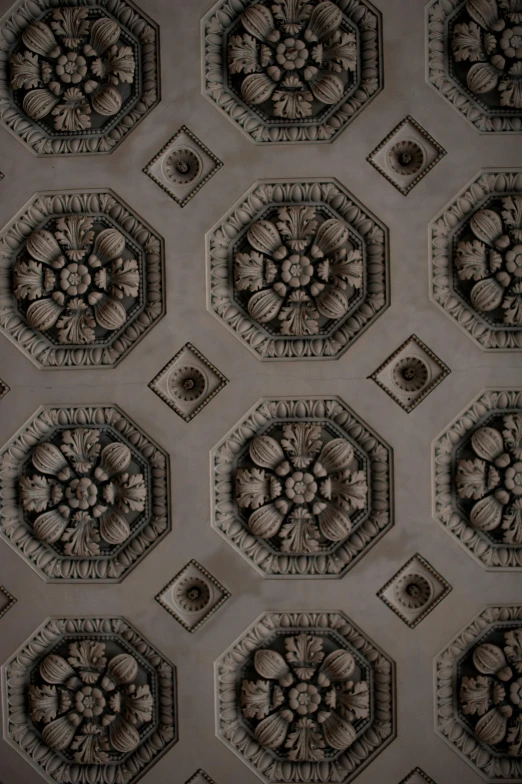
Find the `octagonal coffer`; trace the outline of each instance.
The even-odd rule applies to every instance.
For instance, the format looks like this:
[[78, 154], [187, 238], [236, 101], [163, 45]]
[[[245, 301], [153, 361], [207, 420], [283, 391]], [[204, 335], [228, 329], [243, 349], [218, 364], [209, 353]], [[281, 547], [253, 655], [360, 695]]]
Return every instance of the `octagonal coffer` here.
[[40, 368], [114, 367], [164, 314], [164, 255], [162, 238], [112, 191], [37, 193], [0, 234], [0, 330]]
[[6, 699], [5, 738], [49, 784], [67, 782], [109, 784], [116, 781], [127, 784], [137, 781], [177, 741], [176, 676], [174, 666], [167, 660], [123, 618], [89, 618], [51, 618], [46, 621], [2, 668], [2, 690]]
[[159, 101], [159, 31], [157, 25], [129, 0], [116, 3], [109, 0], [96, 0], [85, 5], [76, 0], [19, 0], [0, 22], [0, 120], [7, 129], [38, 155], [110, 153], [121, 141], [151, 110]]
[[216, 732], [221, 741], [264, 781], [273, 784], [290, 781], [300, 784], [311, 782], [349, 782], [395, 738], [394, 665], [390, 658], [341, 612], [287, 613], [265, 613], [219, 658], [215, 668], [217, 703]]
[[212, 526], [262, 574], [269, 577], [341, 577], [393, 525], [391, 448], [338, 398], [262, 399], [214, 449], [211, 456], [213, 501]]
[[61, 408], [43, 406], [0, 451], [1, 537], [47, 581], [120, 581], [170, 530], [168, 501], [169, 485], [169, 462], [167, 453], [146, 436], [121, 410], [114, 406], [97, 407], [87, 405]]
[[389, 305], [388, 230], [336, 180], [315, 180], [258, 181], [207, 235], [208, 307], [251, 351], [263, 360], [292, 359], [322, 359], [339, 357]]

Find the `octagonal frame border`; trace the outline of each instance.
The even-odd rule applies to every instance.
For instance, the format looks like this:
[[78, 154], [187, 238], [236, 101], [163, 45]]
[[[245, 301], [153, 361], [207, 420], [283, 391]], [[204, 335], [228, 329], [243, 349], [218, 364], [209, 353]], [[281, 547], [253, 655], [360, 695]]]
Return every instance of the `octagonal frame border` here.
[[[429, 265], [429, 299], [439, 308], [485, 352], [513, 352], [522, 350], [522, 329], [507, 329], [500, 327], [489, 327], [473, 307], [464, 300], [461, 294], [451, 287], [453, 261], [448, 244], [448, 236], [457, 228], [457, 223], [450, 223], [457, 220], [462, 223], [470, 218], [480, 207], [480, 203], [490, 196], [497, 195], [502, 199], [502, 193], [496, 181], [499, 177], [512, 187], [504, 187], [506, 195], [513, 192], [522, 194], [522, 168], [516, 167], [481, 168], [456, 195], [452, 197], [433, 219], [428, 223]], [[502, 339], [511, 345], [488, 345], [493, 339], [497, 344]], [[437, 233], [437, 224], [445, 224], [443, 233]], [[435, 249], [441, 241], [443, 237], [447, 247]], [[519, 345], [515, 343], [517, 334], [521, 336]], [[438, 275], [442, 280], [437, 282]]]
[[[337, 178], [311, 177], [307, 178], [257, 179], [212, 227], [205, 235], [207, 310], [259, 359], [266, 362], [310, 360], [335, 360], [344, 354], [350, 347], [390, 307], [390, 271], [389, 230], [376, 216], [348, 191]], [[287, 336], [269, 336], [260, 325], [239, 309], [234, 299], [229, 282], [229, 260], [221, 258], [215, 253], [222, 245], [212, 246], [212, 240], [227, 224], [235, 234], [254, 221], [258, 212], [279, 201], [285, 203], [324, 205], [330, 207], [355, 233], [359, 234], [358, 226], [370, 220], [372, 227], [360, 235], [364, 247], [366, 237], [370, 235], [371, 245], [379, 249], [372, 252], [371, 258], [365, 260], [365, 274], [368, 282], [366, 295], [354, 311], [350, 310], [329, 338], [318, 335], [293, 338], [289, 340]], [[216, 300], [235, 309], [235, 313], [227, 320], [216, 311]], [[372, 307], [374, 301], [381, 297], [383, 292], [384, 300], [369, 317], [357, 315], [362, 306]], [[333, 334], [343, 335], [344, 342], [335, 353], [325, 354], [324, 349], [339, 341], [333, 340]], [[356, 314], [363, 325], [351, 328], [346, 325]], [[371, 236], [375, 231], [383, 234], [381, 242]], [[304, 199], [302, 191], [303, 186], [313, 198]], [[296, 347], [300, 343], [305, 344], [302, 353], [298, 355]], [[281, 198], [275, 199], [272, 192], [281, 189]], [[312, 353], [312, 343], [320, 344], [321, 348]], [[346, 215], [356, 210], [356, 218], [347, 219]], [[382, 293], [367, 290], [377, 286], [382, 288]], [[219, 289], [225, 285], [227, 289], [227, 294], [219, 294]], [[341, 206], [331, 207], [340, 199], [345, 200]], [[379, 272], [370, 272], [369, 266], [378, 267]], [[282, 344], [282, 353], [277, 353], [277, 344]], [[233, 239], [229, 237], [227, 252]], [[235, 213], [241, 213], [241, 218]]]
[[[149, 738], [132, 753], [138, 757], [134, 764], [141, 768], [127, 783], [134, 784], [155, 765], [158, 760], [178, 742], [179, 738], [177, 699], [177, 671], [175, 665], [171, 662], [136, 629], [124, 616], [104, 616], [96, 618], [92, 616], [67, 616], [48, 616], [9, 657], [0, 668], [2, 690], [3, 738], [20, 756], [50, 784], [56, 784], [57, 780], [42, 767], [45, 763], [49, 764], [55, 753], [38, 738], [32, 744], [43, 753], [35, 761], [9, 734], [9, 708], [12, 697], [13, 687], [9, 685], [8, 671], [12, 663], [22, 655], [38, 661], [44, 651], [49, 650], [51, 644], [68, 635], [93, 635], [102, 636], [127, 634], [125, 641], [132, 649], [137, 644], [146, 645], [146, 651], [135, 649], [139, 655], [149, 660], [150, 667], [157, 673], [158, 691], [157, 697], [159, 718], [169, 718], [167, 711], [170, 707], [172, 724], [161, 726], [173, 726], [173, 736], [158, 753]], [[153, 755], [151, 762], [143, 764], [139, 754], [147, 743]], [[89, 784], [88, 769], [93, 766], [84, 765], [86, 776], [80, 776], [75, 780], [80, 784]], [[162, 662], [158, 665], [150, 664], [152, 657], [159, 657]], [[16, 695], [19, 695], [24, 686], [15, 686]], [[165, 671], [165, 667], [169, 669], [171, 675], [170, 680]], [[167, 685], [161, 683], [162, 679], [172, 681]], [[31, 724], [27, 728], [34, 734]], [[96, 779], [101, 784], [106, 782]], [[93, 627], [100, 627], [93, 631]], [[163, 667], [161, 674], [159, 667]]]
[[[341, 578], [394, 526], [393, 448], [371, 428], [338, 396], [262, 397], [247, 411], [210, 451], [211, 515], [211, 527], [262, 576], [267, 579], [332, 579]], [[240, 529], [231, 535], [223, 527], [238, 528], [236, 511], [224, 513], [225, 520], [218, 521], [218, 506], [224, 502], [225, 506], [236, 503], [229, 489], [218, 489], [218, 485], [231, 484], [223, 472], [223, 464], [231, 464], [235, 453], [228, 446], [232, 441], [235, 451], [248, 443], [261, 426], [272, 421], [285, 419], [293, 422], [300, 419], [304, 421], [329, 420], [349, 435], [367, 455], [368, 462], [372, 463], [371, 480], [378, 485], [386, 485], [385, 489], [372, 489], [371, 501], [378, 499], [381, 507], [377, 513], [387, 518], [384, 524], [374, 520], [375, 514], [370, 507], [367, 517], [332, 552], [294, 556], [272, 552], [261, 539], [251, 542], [255, 538], [247, 529], [243, 521], [239, 521]], [[344, 549], [344, 562], [337, 571], [315, 572], [316, 561], [325, 558], [327, 563], [338, 559], [337, 552]], [[368, 438], [377, 440], [375, 450], [382, 449], [386, 452], [386, 461], [376, 456], [372, 459], [368, 451], [360, 446], [360, 441]], [[277, 415], [277, 407], [281, 404], [291, 404], [296, 410], [295, 414]], [[274, 571], [272, 563], [288, 561], [287, 571]], [[228, 451], [231, 456], [218, 466], [217, 460], [220, 450]], [[357, 438], [349, 434], [352, 427], [364, 430], [364, 435]], [[345, 423], [337, 424], [334, 418], [339, 415], [344, 415]], [[304, 558], [305, 563], [300, 572], [296, 567]], [[385, 470], [375, 470], [373, 463], [378, 466], [385, 465]], [[323, 406], [323, 413], [314, 412], [314, 408]], [[304, 407], [303, 414], [298, 414], [297, 409]], [[262, 563], [268, 563], [268, 567], [263, 568]], [[292, 568], [297, 569], [292, 573], [287, 572]], [[269, 409], [270, 405], [274, 407], [273, 413]]]
[[[118, 405], [110, 404], [76, 404], [64, 406], [53, 404], [42, 405], [31, 416], [0, 449], [0, 509], [1, 513], [0, 538], [48, 584], [117, 584], [122, 582], [128, 575], [171, 530], [170, 475], [169, 454], [144, 432]], [[102, 427], [106, 425], [118, 430], [124, 441], [129, 441], [133, 448], [140, 451], [145, 447], [151, 448], [165, 459], [165, 469], [157, 464], [152, 472], [151, 458], [145, 458], [151, 468], [151, 478], [150, 519], [138, 532], [124, 544], [117, 557], [123, 555], [130, 563], [115, 577], [96, 577], [97, 565], [108, 558], [98, 557], [73, 559], [74, 569], [66, 578], [45, 573], [52, 570], [53, 564], [68, 561], [67, 557], [50, 558], [48, 547], [34, 536], [23, 519], [22, 511], [19, 504], [10, 504], [11, 508], [8, 512], [4, 511], [6, 504], [5, 491], [11, 489], [5, 478], [8, 469], [18, 475], [20, 462], [26, 460], [35, 444], [56, 431], [57, 425], [84, 426], [89, 424]], [[6, 467], [7, 456], [12, 448], [25, 454], [23, 458], [14, 457]], [[166, 510], [164, 517], [153, 514], [153, 508], [158, 502], [165, 506]], [[21, 551], [27, 542], [33, 542], [33, 547], [28, 556]], [[137, 555], [132, 550], [137, 541], [144, 551]], [[123, 420], [126, 428], [120, 429], [116, 425]], [[6, 523], [12, 529], [9, 534], [5, 531]], [[25, 532], [25, 536], [20, 536], [20, 526]], [[152, 532], [156, 537], [151, 543], [150, 538]]]
[[[457, 416], [452, 419], [432, 442], [431, 474], [432, 478], [432, 517], [440, 525], [488, 572], [504, 572], [513, 573], [522, 571], [522, 544], [518, 547], [504, 547], [500, 542], [497, 548], [491, 544], [486, 545], [480, 531], [473, 529], [468, 520], [448, 504], [443, 504], [441, 498], [451, 493], [452, 474], [448, 468], [438, 468], [438, 446], [449, 439], [450, 432], [456, 434], [460, 440], [474, 429], [483, 417], [489, 413], [502, 412], [511, 409], [522, 409], [522, 387], [510, 387], [485, 388], [468, 403]], [[519, 553], [518, 564], [508, 565], [510, 553]], [[443, 508], [449, 506], [451, 513], [446, 523], [441, 516]], [[500, 557], [501, 551], [506, 551], [506, 557]], [[472, 424], [465, 427], [464, 421]]]
[[[361, 81], [355, 88], [351, 96], [344, 101], [327, 120], [320, 124], [305, 126], [298, 126], [294, 134], [297, 138], [290, 138], [295, 126], [290, 125], [286, 127], [266, 126], [249, 107], [221, 86], [220, 102], [211, 96], [209, 84], [219, 85], [224, 83], [221, 75], [223, 38], [232, 21], [225, 27], [219, 22], [220, 30], [213, 30], [211, 36], [220, 38], [219, 44], [207, 41], [207, 26], [217, 19], [218, 12], [225, 13], [233, 20], [237, 19], [242, 11], [256, 0], [218, 0], [201, 19], [201, 94], [248, 138], [257, 145], [307, 144], [331, 144], [356, 118], [367, 105], [384, 90], [383, 22], [381, 13], [370, 0], [352, 0], [351, 4], [357, 6], [352, 12], [363, 6], [376, 19], [374, 39], [366, 44], [365, 49], [377, 48], [376, 61], [370, 65], [378, 71], [378, 86], [363, 102], [354, 98], [354, 94], [363, 89], [362, 74]], [[299, 138], [299, 131], [316, 130], [327, 125], [329, 120], [338, 115], [344, 115], [344, 121], [327, 139]], [[342, 110], [347, 105], [356, 107], [351, 115], [346, 116]], [[255, 133], [258, 128], [268, 138], [256, 139]], [[209, 57], [219, 58], [219, 64], [213, 61], [209, 66]], [[363, 62], [361, 47], [361, 71], [369, 64]], [[278, 138], [283, 130], [289, 138]], [[277, 139], [269, 138], [275, 129]], [[363, 36], [359, 30], [359, 24], [354, 22], [359, 32], [360, 40]], [[336, 5], [340, 5], [340, 0], [332, 0]], [[238, 5], [242, 5], [241, 12], [237, 10]], [[226, 95], [226, 100], [222, 101], [222, 95]], [[250, 131], [244, 126], [251, 125]], [[227, 7], [227, 11], [223, 12], [223, 7]], [[216, 78], [211, 79], [212, 72]], [[340, 9], [346, 14], [346, 9]]]
[[[498, 623], [522, 622], [522, 605], [506, 604], [488, 604], [466, 624], [461, 629], [434, 658], [433, 668], [434, 686], [434, 733], [466, 762], [473, 770], [490, 784], [520, 784], [522, 772], [522, 758], [502, 757], [489, 750], [487, 746], [478, 742], [468, 728], [461, 723], [460, 717], [456, 716], [460, 727], [464, 729], [456, 740], [460, 740], [463, 748], [458, 748], [456, 741], [452, 741], [444, 734], [443, 727], [449, 717], [442, 715], [443, 711], [450, 711], [451, 720], [455, 718], [454, 681], [453, 668], [458, 660], [476, 644], [476, 638], [484, 633], [488, 626]], [[507, 759], [511, 771], [511, 760], [518, 761], [519, 773], [513, 778], [508, 775], [492, 776], [484, 771], [486, 767], [496, 764], [498, 769], [500, 759]], [[446, 678], [439, 674], [439, 664], [444, 657], [440, 669], [447, 671], [450, 664], [452, 671]], [[472, 759], [480, 753], [485, 763], [481, 767]], [[457, 647], [461, 651], [457, 654], [453, 652]], [[470, 634], [473, 634], [473, 641], [469, 641]]]
[[[290, 778], [274, 777], [270, 778], [256, 768], [255, 763], [248, 761], [244, 754], [224, 734], [232, 734], [232, 728], [239, 723], [230, 716], [238, 715], [235, 692], [233, 699], [225, 700], [222, 695], [229, 691], [230, 675], [236, 672], [240, 666], [236, 656], [241, 655], [241, 663], [246, 661], [255, 647], [260, 647], [270, 633], [279, 628], [333, 631], [345, 639], [349, 645], [360, 651], [366, 659], [368, 652], [377, 653], [390, 665], [387, 691], [384, 695], [385, 683], [379, 682], [379, 688], [374, 688], [374, 697], [376, 702], [383, 701], [390, 714], [391, 733], [384, 738], [379, 746], [369, 743], [370, 750], [366, 757], [352, 773], [341, 779], [320, 777], [322, 781], [338, 781], [347, 784], [360, 774], [397, 736], [396, 703], [396, 677], [394, 660], [387, 654], [342, 611], [300, 610], [287, 611], [264, 611], [250, 624], [218, 658], [214, 663], [215, 721], [215, 736], [250, 769], [258, 777], [269, 784], [285, 784]], [[251, 756], [259, 758], [262, 754], [269, 755], [252, 737], [248, 736], [241, 741], [244, 745], [254, 749]], [[236, 657], [234, 665], [227, 668], [227, 680], [220, 691], [220, 686], [226, 658], [233, 653]], [[362, 746], [366, 732], [376, 733], [373, 721], [356, 742]], [[319, 780], [300, 776], [298, 770], [298, 777], [290, 779], [299, 784]], [[227, 712], [227, 722], [231, 727], [223, 732], [221, 714]], [[355, 644], [354, 639], [364, 640], [364, 650], [361, 652], [359, 646]], [[339, 630], [344, 625], [350, 629], [343, 633]], [[360, 759], [360, 752], [355, 758], [355, 765]], [[337, 620], [337, 626], [326, 624]], [[300, 762], [290, 763], [298, 768]], [[343, 754], [349, 755], [351, 746]], [[368, 663], [373, 674], [372, 661]], [[250, 643], [245, 647], [245, 640]], [[306, 626], [302, 623], [306, 620]]]
[[[23, 7], [25, 14], [25, 18], [28, 23], [40, 17], [41, 14], [36, 15], [29, 9], [44, 5], [45, 0], [18, 0], [0, 19], [0, 125], [37, 157], [55, 157], [111, 154], [145, 117], [157, 107], [161, 99], [161, 70], [159, 25], [139, 6], [131, 0], [119, 0], [120, 11], [113, 10], [109, 12], [122, 26], [128, 28], [129, 24], [140, 23], [140, 19], [146, 23], [145, 29], [149, 28], [154, 31], [153, 51], [146, 52], [142, 50], [152, 44], [146, 41], [140, 46], [141, 62], [140, 78], [142, 83], [142, 90], [130, 110], [124, 114], [120, 114], [119, 120], [103, 135], [81, 137], [50, 137], [43, 133], [37, 124], [17, 109], [9, 120], [4, 120], [4, 113], [13, 111], [13, 104], [6, 64], [3, 64], [4, 54], [11, 45], [4, 46], [3, 28], [17, 16]], [[110, 150], [73, 149], [79, 141], [78, 147], [88, 147], [89, 141], [96, 140], [96, 146], [114, 131], [118, 131], [120, 137]], [[67, 148], [58, 151], [40, 152], [36, 149], [36, 143], [46, 143], [52, 147], [56, 145]], [[151, 76], [144, 77], [151, 65], [154, 69], [154, 86], [145, 90], [143, 85]], [[150, 94], [154, 96], [152, 104], [141, 111], [136, 108]], [[121, 17], [128, 9], [134, 14], [133, 22], [122, 22]], [[65, 0], [67, 7], [85, 4], [80, 0]], [[101, 6], [107, 6], [111, 0], [95, 0]], [[131, 117], [132, 121], [130, 126], [124, 125], [122, 121]], [[51, 10], [53, 6], [41, 8], [41, 13]], [[27, 25], [18, 28], [17, 35], [20, 35]], [[19, 133], [16, 129], [17, 125], [23, 126]], [[33, 137], [33, 141], [28, 141], [28, 137]], [[139, 34], [134, 34], [139, 40]]]
[[[425, 75], [426, 83], [460, 116], [480, 134], [486, 136], [493, 134], [514, 134], [522, 132], [522, 116], [510, 118], [501, 114], [493, 115], [487, 115], [473, 101], [467, 91], [446, 73], [445, 64], [447, 53], [444, 43], [444, 32], [432, 30], [434, 10], [436, 6], [453, 6], [451, 11], [440, 10], [445, 19], [453, 14], [457, 7], [464, 4], [466, 0], [429, 0], [425, 8], [425, 42], [426, 60]], [[501, 127], [497, 129], [492, 126], [495, 121], [500, 121]], [[516, 120], [517, 127], [508, 127], [512, 119]], [[434, 42], [441, 46], [440, 50], [431, 48]], [[435, 81], [442, 81], [441, 89], [435, 85]], [[447, 89], [447, 93], [442, 92], [442, 86]], [[461, 102], [457, 107], [457, 100]]]
[[[51, 370], [104, 369], [115, 368], [166, 314], [165, 259], [164, 238], [112, 189], [89, 188], [81, 190], [37, 191], [0, 231], [0, 332], [40, 369]], [[106, 215], [142, 249], [144, 260], [143, 279], [156, 275], [159, 279], [155, 281], [146, 280], [143, 304], [130, 323], [126, 322], [107, 346], [87, 344], [82, 348], [54, 345], [40, 333], [28, 326], [18, 309], [11, 285], [11, 272], [15, 257], [31, 233], [46, 219], [61, 215], [66, 216], [71, 214]], [[145, 315], [151, 320], [147, 326], [137, 323], [139, 317]], [[157, 242], [157, 250], [145, 248], [146, 243]], [[147, 231], [148, 239], [140, 241], [136, 237]], [[123, 228], [122, 223], [133, 221], [133, 226]], [[89, 209], [95, 206], [91, 199], [98, 199], [98, 209]], [[119, 211], [118, 219], [114, 218], [111, 213], [115, 209]], [[116, 342], [121, 344], [120, 349], [113, 349]], [[63, 353], [62, 365], [58, 360]], [[13, 319], [14, 325], [6, 326]], [[49, 365], [49, 359], [56, 363]], [[107, 361], [102, 361], [108, 353]]]

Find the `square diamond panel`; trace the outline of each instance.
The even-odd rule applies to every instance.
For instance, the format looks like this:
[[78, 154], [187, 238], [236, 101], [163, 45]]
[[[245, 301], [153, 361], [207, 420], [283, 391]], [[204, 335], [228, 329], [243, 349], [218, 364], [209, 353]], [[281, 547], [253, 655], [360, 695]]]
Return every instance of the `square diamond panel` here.
[[16, 600], [15, 598], [7, 589], [0, 585], [0, 618], [15, 604]]
[[215, 784], [215, 782], [200, 768], [185, 784]]
[[[217, 611], [231, 595], [216, 579], [195, 560], [191, 560], [168, 584], [155, 598], [187, 631], [193, 633]], [[203, 772], [198, 770], [198, 774]]]
[[375, 168], [405, 196], [440, 160], [447, 153], [424, 128], [411, 117], [407, 115], [370, 154], [367, 159]]
[[413, 335], [402, 344], [370, 377], [397, 403], [409, 414], [419, 403], [427, 397], [430, 393], [451, 371], [417, 336]]
[[171, 138], [143, 170], [151, 179], [171, 196], [183, 208], [223, 164], [187, 127], [183, 127]]
[[416, 554], [383, 586], [377, 595], [411, 628], [415, 628], [448, 594], [452, 590], [449, 584], [421, 555]]
[[188, 342], [156, 376], [148, 385], [165, 403], [187, 422], [194, 418], [228, 382], [225, 376], [192, 345]]
[[404, 779], [399, 784], [435, 784], [435, 782], [426, 774], [421, 769], [417, 767]]

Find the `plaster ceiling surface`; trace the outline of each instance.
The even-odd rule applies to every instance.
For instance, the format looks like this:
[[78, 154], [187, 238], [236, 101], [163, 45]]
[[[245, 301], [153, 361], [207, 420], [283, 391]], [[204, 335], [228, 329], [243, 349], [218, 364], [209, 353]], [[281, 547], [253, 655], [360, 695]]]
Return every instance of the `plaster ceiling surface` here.
[[[0, 166], [0, 446], [1, 450], [0, 649], [3, 736], [0, 740], [1, 784], [143, 781], [151, 784], [353, 781], [370, 784], [522, 782], [520, 711], [522, 580], [520, 493], [522, 489], [520, 293], [522, 245], [519, 75], [522, 8], [515, 0], [422, 3], [417, 0], [227, 3], [144, 0], [130, 10], [123, 2], [26, 2], [12, 18], [10, 0], [1, 0]], [[13, 54], [28, 52], [35, 83], [13, 88]], [[65, 90], [85, 83], [80, 56], [96, 79], [67, 115]], [[87, 29], [55, 12], [86, 8]], [[458, 25], [467, 25], [476, 49], [464, 55]], [[86, 705], [103, 706], [89, 718]]]

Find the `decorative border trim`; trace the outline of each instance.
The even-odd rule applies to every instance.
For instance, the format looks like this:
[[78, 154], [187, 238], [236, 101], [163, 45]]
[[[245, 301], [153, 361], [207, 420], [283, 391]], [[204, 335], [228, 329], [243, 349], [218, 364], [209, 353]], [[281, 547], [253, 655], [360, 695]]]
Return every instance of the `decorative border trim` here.
[[[195, 559], [191, 559], [155, 597], [155, 600], [190, 633], [194, 633], [229, 599], [232, 594], [206, 569]], [[163, 601], [162, 597], [165, 592], [176, 583], [191, 564], [203, 574], [205, 578], [217, 588], [222, 595], [220, 599], [191, 627], [179, 616]]]
[[0, 608], [0, 618], [2, 618], [8, 611], [17, 601], [17, 599], [2, 585], [0, 585], [0, 593], [4, 595], [8, 601], [3, 609]]
[[10, 390], [10, 388], [4, 381], [0, 380], [0, 401]]
[[[2, 514], [0, 538], [8, 544], [47, 582], [121, 582], [128, 573], [171, 529], [169, 517], [170, 498], [169, 455], [151, 439], [116, 405], [99, 406], [79, 405], [64, 407], [44, 405], [21, 427], [0, 451], [0, 502]], [[112, 559], [99, 557], [77, 559], [59, 556], [35, 537], [24, 520], [21, 508], [17, 501], [17, 483], [21, 463], [26, 460], [36, 444], [60, 428], [73, 425], [99, 427], [107, 426], [117, 431], [122, 440], [130, 443], [134, 451], [147, 452], [148, 456], [143, 458], [150, 470], [149, 504], [150, 512], [148, 519]], [[153, 506], [157, 511], [152, 514]]]
[[419, 776], [429, 784], [436, 784], [420, 767], [416, 767], [398, 784], [408, 784], [415, 775]]
[[192, 782], [196, 782], [199, 777], [203, 779], [209, 783], [207, 784], [215, 784], [215, 782], [207, 775], [203, 769], [198, 769], [193, 776], [184, 784], [192, 784]]
[[[300, 579], [307, 578], [324, 579], [341, 578], [393, 525], [393, 453], [390, 447], [338, 397], [329, 398], [317, 396], [304, 398], [261, 398], [211, 451], [211, 526], [263, 576], [278, 579]], [[230, 510], [235, 504], [232, 474], [237, 453], [264, 426], [274, 420], [293, 422], [300, 419], [330, 421], [343, 430], [349, 439], [359, 444], [359, 448], [366, 453], [370, 467], [371, 485], [369, 489], [370, 505], [374, 510], [330, 553], [309, 554], [305, 557], [272, 552], [264, 540], [253, 537], [235, 511]], [[361, 446], [367, 439], [375, 443], [370, 449]]]

